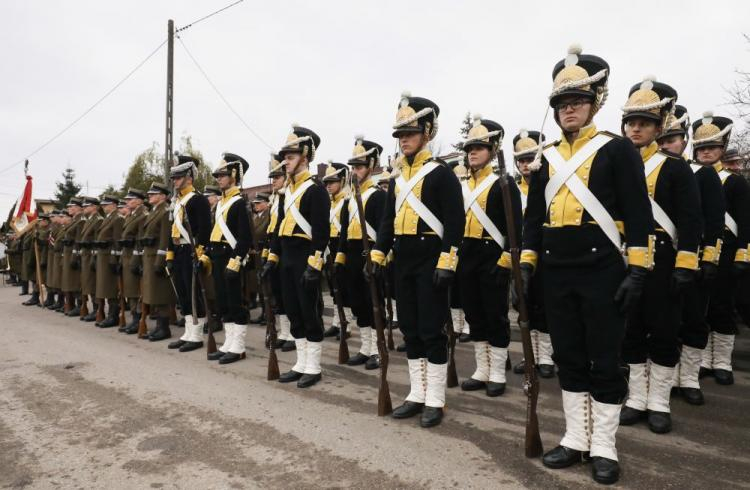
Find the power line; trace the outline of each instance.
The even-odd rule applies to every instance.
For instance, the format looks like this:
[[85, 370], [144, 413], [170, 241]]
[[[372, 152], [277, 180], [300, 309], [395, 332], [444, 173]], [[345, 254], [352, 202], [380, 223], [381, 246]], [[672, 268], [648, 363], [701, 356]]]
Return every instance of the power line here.
[[168, 41], [164, 40], [145, 58], [140, 62], [118, 82], [92, 105], [79, 116], [66, 126], [60, 131], [25, 157], [10, 165], [0, 170], [0, 175], [22, 163], [33, 156], [53, 142], [65, 133], [97, 107], [101, 103], [107, 98], [126, 81], [150, 59], [158, 52], [160, 48]]
[[246, 128], [252, 135], [267, 147], [272, 150], [275, 148], [270, 145], [254, 130], [249, 125], [233, 107], [211, 80], [204, 69], [201, 66], [189, 50], [180, 36], [176, 36], [180, 43], [182, 45], [189, 57], [206, 80], [216, 93], [230, 110]]
[[237, 1], [220, 9], [216, 11], [198, 19], [186, 25], [175, 30], [175, 34], [185, 30], [197, 24], [202, 21], [207, 19], [244, 1], [245, 0], [237, 0]]

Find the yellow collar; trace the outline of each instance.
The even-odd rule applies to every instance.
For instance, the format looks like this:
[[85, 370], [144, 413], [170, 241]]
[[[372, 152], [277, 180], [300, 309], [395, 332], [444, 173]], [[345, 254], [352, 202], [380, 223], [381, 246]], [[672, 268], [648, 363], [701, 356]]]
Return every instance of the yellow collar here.
[[194, 192], [195, 188], [191, 185], [179, 191], [180, 197], [183, 197], [191, 192]]
[[241, 192], [237, 186], [233, 186], [231, 187], [225, 191], [223, 193], [222, 201], [226, 202], [228, 200], [236, 195], [237, 195]]
[[360, 192], [363, 192], [373, 186], [373, 182], [372, 182], [371, 178], [368, 177], [364, 182], [360, 183]]
[[724, 169], [723, 164], [721, 161], [719, 161], [712, 165], [714, 169], [718, 172], [720, 172]]
[[293, 193], [300, 185], [311, 177], [309, 170], [305, 170], [305, 171], [295, 176], [290, 177], [291, 181], [290, 188]]
[[588, 126], [586, 126], [580, 130], [578, 136], [571, 145], [563, 133], [558, 149], [563, 154], [573, 155], [581, 148], [589, 142], [598, 132], [596, 127], [593, 123]]
[[658, 145], [655, 141], [647, 146], [640, 148], [640, 152], [642, 159], [644, 163], [652, 157], [659, 149]]
[[471, 172], [470, 183], [472, 188], [476, 186], [481, 181], [492, 173], [492, 167], [489, 163], [483, 167], [475, 172]]
[[332, 196], [331, 197], [331, 203], [335, 205], [344, 198], [346, 193], [344, 192], [343, 187], [338, 193]]

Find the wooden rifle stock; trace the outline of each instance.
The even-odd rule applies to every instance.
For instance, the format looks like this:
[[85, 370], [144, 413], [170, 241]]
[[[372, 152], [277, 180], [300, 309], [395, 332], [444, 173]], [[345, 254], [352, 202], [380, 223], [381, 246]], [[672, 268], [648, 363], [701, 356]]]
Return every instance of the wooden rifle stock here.
[[[203, 283], [201, 271], [194, 267], [193, 270], [193, 277], [191, 295], [191, 299], [193, 311], [193, 319], [197, 314], [198, 308], [197, 301], [196, 286], [200, 291], [205, 311], [207, 326], [207, 356], [216, 352], [217, 348], [214, 333], [214, 324], [215, 320], [212, 314]], [[185, 219], [184, 222], [186, 231], [191, 245], [193, 262], [196, 263], [200, 260], [197, 253], [195, 242], [189, 219]]]
[[270, 280], [267, 278], [260, 278], [261, 285], [260, 292], [264, 307], [266, 319], [266, 343], [269, 350], [269, 357], [267, 373], [267, 380], [271, 381], [279, 379], [280, 373], [276, 351], [276, 346], [278, 333], [276, 328], [274, 311], [273, 307], [275, 303], [273, 299], [273, 294], [270, 285]]
[[449, 346], [448, 356], [447, 379], [446, 384], [448, 388], [452, 388], [458, 386], [458, 379], [455, 360], [455, 354], [457, 339], [457, 337], [450, 312], [449, 313], [447, 325], [448, 330]]
[[392, 405], [387, 378], [389, 355], [386, 347], [384, 318], [376, 280], [372, 274], [372, 264], [370, 256], [370, 246], [368, 241], [364, 207], [362, 202], [359, 182], [355, 176], [351, 178], [355, 193], [355, 199], [358, 211], [362, 238], [363, 250], [362, 254], [365, 260], [365, 267], [368, 272], [367, 277], [373, 309], [373, 317], [377, 335], [377, 344], [380, 361], [380, 370], [378, 400], [378, 416], [384, 416], [392, 413]]
[[40, 258], [40, 254], [36, 238], [34, 238], [35, 269], [36, 269], [37, 286], [39, 293], [39, 301], [40, 305], [44, 303], [46, 299], [45, 289], [43, 283], [41, 269]]
[[393, 310], [390, 286], [387, 269], [383, 279], [384, 290], [386, 301], [387, 329], [388, 333], [387, 338], [387, 346], [389, 351], [395, 350], [395, 346], [393, 336]]
[[342, 294], [338, 285], [333, 259], [330, 257], [334, 254], [329, 254], [328, 261], [328, 282], [333, 291], [336, 311], [339, 318], [340, 328], [338, 359], [338, 364], [345, 364], [348, 360], [350, 356], [349, 352], [347, 339], [348, 329], [348, 323], [344, 311]]
[[[511, 255], [513, 284], [516, 289], [518, 300], [518, 318], [525, 361], [524, 366], [524, 391], [527, 397], [526, 429], [525, 436], [525, 456], [531, 458], [542, 456], [543, 451], [537, 413], [537, 406], [539, 391], [539, 386], [529, 327], [529, 321], [526, 300], [524, 296], [520, 266], [520, 252], [517, 232], [513, 215], [511, 198], [507, 178], [507, 173], [503, 151], [500, 147], [497, 152], [499, 167], [499, 181], [501, 189], [509, 246]], [[506, 297], [498, 300], [507, 301]]]
[[141, 315], [138, 326], [138, 331], [137, 335], [139, 339], [146, 338], [147, 334], [147, 319], [150, 314], [150, 305], [144, 303], [142, 295], [140, 299], [141, 311]]

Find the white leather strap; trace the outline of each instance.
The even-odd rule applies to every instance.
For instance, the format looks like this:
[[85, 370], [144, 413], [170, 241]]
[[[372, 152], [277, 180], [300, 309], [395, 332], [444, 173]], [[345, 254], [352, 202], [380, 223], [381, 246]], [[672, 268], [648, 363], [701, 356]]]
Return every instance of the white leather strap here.
[[312, 239], [312, 229], [310, 223], [306, 220], [297, 207], [296, 200], [309, 188], [314, 184], [312, 180], [308, 179], [294, 192], [286, 198], [284, 206], [285, 213], [290, 212], [297, 225], [301, 228], [308, 238]]
[[[619, 251], [623, 247], [619, 231], [614, 220], [603, 205], [574, 172], [577, 168], [570, 171], [572, 159], [566, 162], [560, 154], [557, 147], [553, 146], [543, 152], [549, 164], [556, 172], [555, 176], [557, 176], [558, 169], [562, 169], [569, 176], [564, 183], [595, 221]], [[588, 148], [597, 138], [596, 137], [579, 151], [574, 158], [585, 151], [588, 155], [580, 161], [579, 166], [605, 143], [598, 142], [599, 146], [591, 153]], [[551, 179], [545, 190], [545, 197], [550, 187]], [[547, 202], [547, 208], [549, 208], [551, 197]], [[611, 137], [603, 135], [607, 138], [611, 139]], [[552, 197], [556, 194], [556, 190]]]
[[593, 155], [603, 146], [613, 138], [603, 133], [599, 133], [591, 140], [574, 154], [569, 160], [565, 161], [560, 154], [557, 146], [552, 146], [546, 149], [543, 153], [546, 158], [550, 160], [548, 154], [556, 156], [554, 166], [555, 173], [550, 178], [545, 188], [545, 197], [547, 210], [549, 209], [550, 203], [562, 186], [568, 182], [575, 174], [578, 169], [587, 159]]
[[[738, 227], [737, 223], [731, 215], [727, 212], [725, 212], [725, 226], [736, 236], [738, 236]], [[732, 175], [731, 173], [725, 170], [722, 170], [718, 173], [723, 185], [728, 177]]]
[[236, 195], [231, 198], [223, 205], [221, 201], [218, 202], [216, 206], [215, 216], [215, 220], [221, 230], [224, 237], [232, 249], [236, 248], [237, 240], [229, 228], [224, 217], [224, 210], [229, 208], [237, 201], [241, 199], [241, 195]]
[[464, 206], [464, 210], [466, 213], [469, 209], [483, 192], [498, 180], [498, 176], [494, 174], [490, 174], [472, 190], [469, 187], [467, 182], [462, 182], [462, 189]]
[[[654, 219], [657, 223], [671, 238], [673, 246], [677, 246], [677, 230], [675, 225], [660, 205], [651, 197], [649, 197], [650, 202]], [[667, 159], [667, 156], [659, 152], [657, 152], [644, 163], [644, 171], [647, 178]]]
[[444, 229], [442, 224], [438, 218], [431, 212], [427, 206], [412, 193], [413, 187], [419, 183], [428, 174], [439, 165], [435, 162], [428, 162], [407, 182], [401, 174], [396, 180], [396, 213], [400, 210], [401, 206], [406, 202], [410, 205], [417, 215], [442, 239]]
[[184, 213], [184, 209], [190, 199], [195, 195], [195, 191], [191, 191], [180, 199], [176, 200], [174, 206], [172, 218], [174, 223], [180, 234], [181, 238], [189, 242], [189, 236], [185, 227], [184, 226], [182, 218]]
[[[359, 219], [359, 212], [355, 197], [349, 200], [349, 224], [351, 224], [355, 219]], [[369, 222], [367, 222], [365, 217], [366, 232], [370, 240], [375, 241], [377, 236], [376, 232]], [[374, 193], [376, 189], [372, 187], [363, 192], [361, 196], [363, 209], [365, 208], [368, 198]]]
[[[502, 234], [479, 204], [477, 201], [478, 196], [499, 178], [495, 175], [491, 175], [486, 178], [472, 192], [465, 181], [462, 185], [464, 198], [464, 205], [465, 211], [471, 210], [484, 229], [501, 248], [505, 249], [505, 239]], [[485, 184], [488, 180], [490, 184]], [[494, 178], [490, 180], [490, 177]]]
[[330, 210], [329, 217], [330, 222], [337, 230], [340, 234], [342, 226], [340, 221], [338, 218], [339, 213], [343, 207], [344, 202], [347, 199], [343, 198], [339, 200], [339, 201], [335, 207]]
[[521, 202], [521, 205], [522, 213], [524, 213], [527, 206], [528, 196], [523, 192], [518, 184], [516, 184], [519, 190]]

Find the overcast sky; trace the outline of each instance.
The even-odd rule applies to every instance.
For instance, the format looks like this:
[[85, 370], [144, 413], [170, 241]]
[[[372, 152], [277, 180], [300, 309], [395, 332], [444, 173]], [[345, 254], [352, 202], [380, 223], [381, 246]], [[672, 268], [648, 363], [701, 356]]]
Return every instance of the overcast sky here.
[[[750, 69], [750, 50], [742, 35], [750, 18], [750, 1], [723, 1], [531, 2], [465, 1], [246, 1], [183, 32], [182, 40], [221, 91], [252, 128], [275, 149], [282, 144], [294, 121], [316, 130], [322, 138], [317, 161], [343, 160], [349, 157], [356, 133], [381, 143], [390, 153], [396, 148], [390, 132], [402, 90], [433, 99], [441, 108], [437, 141], [446, 153], [458, 139], [462, 117], [469, 110], [500, 122], [506, 128], [506, 149], [519, 128], [538, 129], [546, 109], [552, 68], [573, 41], [582, 44], [584, 52], [602, 56], [611, 66], [610, 99], [596, 120], [600, 128], [619, 132], [619, 119], [628, 88], [649, 73], [674, 86], [694, 119], [707, 109], [730, 116], [725, 89], [733, 84], [736, 69]], [[82, 113], [166, 38], [167, 19], [171, 17], [179, 27], [228, 4], [231, 0], [179, 0], [79, 1], [1, 0], [0, 5], [0, 55], [3, 65], [0, 87], [0, 212], [6, 213], [23, 186], [23, 164], [2, 171], [31, 152]], [[49, 198], [66, 164], [70, 163], [91, 194], [99, 194], [108, 183], [119, 185], [134, 156], [155, 141], [164, 146], [166, 45], [121, 87], [67, 133], [30, 159], [36, 198]], [[250, 133], [226, 107], [193, 64], [180, 43], [175, 43], [175, 140], [187, 133], [213, 166], [224, 151], [239, 153], [252, 164], [245, 186], [265, 181], [269, 148]], [[558, 131], [550, 117], [545, 133], [556, 139]]]

